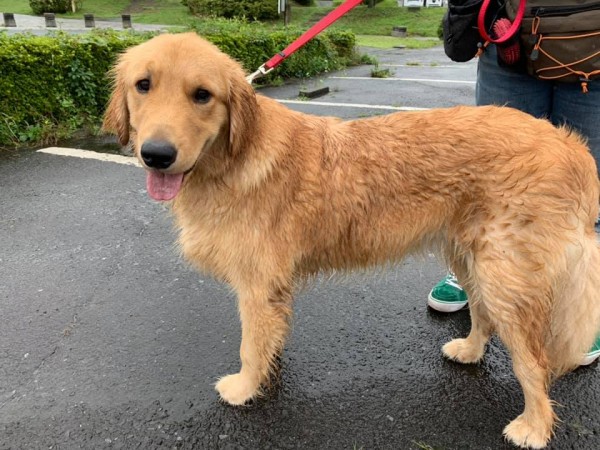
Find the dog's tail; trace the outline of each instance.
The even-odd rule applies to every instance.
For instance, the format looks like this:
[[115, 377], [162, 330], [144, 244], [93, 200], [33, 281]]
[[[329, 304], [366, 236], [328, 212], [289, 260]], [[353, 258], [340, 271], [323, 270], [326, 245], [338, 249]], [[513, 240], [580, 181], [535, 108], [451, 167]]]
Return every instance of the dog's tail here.
[[577, 367], [581, 362], [586, 352], [590, 350], [596, 337], [600, 332], [600, 248], [593, 233], [587, 233], [580, 241], [569, 244], [566, 257], [566, 273], [562, 280], [554, 286], [555, 300], [551, 314], [551, 324], [549, 334], [546, 340], [546, 348], [551, 376], [556, 377]]

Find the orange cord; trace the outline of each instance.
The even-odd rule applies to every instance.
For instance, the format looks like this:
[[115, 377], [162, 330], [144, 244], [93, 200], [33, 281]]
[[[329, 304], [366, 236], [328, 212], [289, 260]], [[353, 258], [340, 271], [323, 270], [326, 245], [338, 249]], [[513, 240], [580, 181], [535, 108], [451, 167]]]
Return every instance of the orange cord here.
[[[591, 76], [599, 74], [600, 70], [593, 71], [589, 73], [572, 69], [571, 67], [582, 63], [599, 55], [600, 55], [600, 51], [579, 60], [566, 64], [556, 59], [541, 47], [542, 41], [545, 40], [578, 39], [600, 35], [600, 32], [594, 32], [585, 34], [572, 36], [553, 37], [545, 37], [541, 35], [535, 44], [534, 49], [540, 51], [549, 59], [555, 62], [558, 65], [537, 70], [537, 74], [539, 78], [549, 80], [563, 78], [572, 75], [579, 75], [584, 79], [581, 83], [583, 93], [588, 93], [588, 82]], [[566, 70], [564, 74], [553, 76], [545, 76], [540, 73], [542, 72], [560, 69]], [[534, 19], [532, 26], [532, 34], [536, 34], [540, 22]]]

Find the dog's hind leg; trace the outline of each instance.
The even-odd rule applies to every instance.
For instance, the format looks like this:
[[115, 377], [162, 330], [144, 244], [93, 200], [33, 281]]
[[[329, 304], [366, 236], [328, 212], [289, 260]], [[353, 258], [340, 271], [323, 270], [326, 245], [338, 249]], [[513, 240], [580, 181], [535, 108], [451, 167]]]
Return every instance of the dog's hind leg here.
[[552, 313], [551, 331], [547, 341], [549, 363], [553, 376], [557, 377], [579, 365], [585, 353], [591, 348], [596, 336], [600, 331], [600, 250], [596, 241], [596, 236], [592, 234], [569, 246], [566, 253], [566, 272], [561, 288], [556, 296]]
[[282, 350], [289, 328], [289, 323], [292, 313], [292, 294], [291, 287], [284, 283], [262, 288], [255, 287], [239, 292], [239, 310], [242, 327], [242, 340], [240, 349], [241, 369], [239, 373], [228, 375], [220, 379], [215, 387], [223, 400], [232, 405], [241, 405], [260, 394], [261, 388], [269, 379], [277, 357]]
[[548, 394], [550, 371], [545, 342], [549, 330], [553, 292], [552, 272], [550, 258], [546, 258], [539, 252], [518, 252], [513, 249], [519, 248], [519, 244], [507, 239], [487, 242], [486, 250], [476, 256], [473, 271], [473, 287], [478, 293], [488, 312], [488, 316], [495, 330], [508, 349], [512, 359], [514, 372], [523, 390], [525, 405], [523, 413], [507, 425], [504, 430], [505, 437], [514, 444], [527, 448], [544, 448], [552, 436], [555, 417]]
[[504, 430], [504, 436], [513, 443], [519, 446], [527, 448], [544, 448], [552, 436], [554, 424], [556, 418], [548, 394], [550, 375], [547, 359], [543, 351], [539, 354], [529, 347], [527, 333], [520, 329], [519, 325], [514, 326], [505, 324], [498, 331], [501, 338], [509, 349], [513, 362], [513, 368], [516, 376], [523, 390], [525, 403], [524, 412], [507, 425]]

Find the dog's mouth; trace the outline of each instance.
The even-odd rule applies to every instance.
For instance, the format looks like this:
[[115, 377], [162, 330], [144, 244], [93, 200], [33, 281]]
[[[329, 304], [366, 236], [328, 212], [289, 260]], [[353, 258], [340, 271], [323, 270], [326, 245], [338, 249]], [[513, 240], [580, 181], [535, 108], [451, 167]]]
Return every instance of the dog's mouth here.
[[174, 199], [180, 191], [183, 185], [184, 178], [195, 168], [196, 164], [195, 163], [192, 167], [184, 172], [172, 174], [165, 173], [157, 170], [147, 170], [146, 184], [148, 193], [151, 198], [156, 201], [169, 201]]
[[179, 192], [183, 184], [184, 174], [185, 173], [169, 174], [154, 170], [152, 170], [147, 172], [146, 185], [147, 183], [147, 192], [151, 198], [157, 201], [168, 201], [174, 199]]
[[180, 191], [183, 185], [185, 177], [195, 169], [201, 156], [201, 154], [189, 169], [178, 173], [166, 173], [160, 170], [152, 169], [146, 166], [146, 171], [147, 175], [146, 180], [147, 191], [150, 197], [156, 201], [169, 201], [174, 199]]

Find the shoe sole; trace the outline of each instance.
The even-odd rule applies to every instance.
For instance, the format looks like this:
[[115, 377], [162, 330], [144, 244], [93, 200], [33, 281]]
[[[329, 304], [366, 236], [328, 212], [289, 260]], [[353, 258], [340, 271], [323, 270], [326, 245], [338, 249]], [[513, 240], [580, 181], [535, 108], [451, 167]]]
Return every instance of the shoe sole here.
[[432, 297], [431, 292], [428, 296], [428, 306], [437, 311], [447, 313], [456, 312], [462, 309], [467, 305], [468, 301], [462, 302], [441, 302]]
[[600, 356], [600, 350], [586, 354], [580, 363], [581, 366], [586, 366], [591, 364], [597, 360]]

